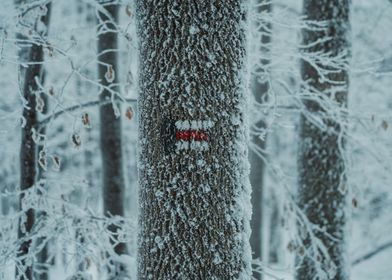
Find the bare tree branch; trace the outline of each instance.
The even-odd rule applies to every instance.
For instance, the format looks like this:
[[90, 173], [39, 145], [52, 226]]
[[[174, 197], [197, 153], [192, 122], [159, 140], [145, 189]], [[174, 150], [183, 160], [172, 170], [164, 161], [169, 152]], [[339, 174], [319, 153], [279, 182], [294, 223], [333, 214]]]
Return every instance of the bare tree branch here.
[[[69, 107], [56, 112], [49, 116], [44, 119], [37, 124], [37, 130], [39, 130], [44, 126], [48, 124], [51, 121], [57, 118], [66, 113], [84, 109], [90, 107], [106, 105], [112, 103], [112, 101], [111, 100], [99, 101], [101, 100], [97, 100], [93, 101], [90, 101], [83, 104], [80, 104]], [[125, 99], [125, 101], [129, 103], [133, 103], [137, 101], [137, 99], [131, 98]]]
[[381, 252], [392, 247], [392, 241], [391, 241], [379, 246], [372, 251], [358, 258], [352, 262], [352, 266], [354, 266], [371, 258]]

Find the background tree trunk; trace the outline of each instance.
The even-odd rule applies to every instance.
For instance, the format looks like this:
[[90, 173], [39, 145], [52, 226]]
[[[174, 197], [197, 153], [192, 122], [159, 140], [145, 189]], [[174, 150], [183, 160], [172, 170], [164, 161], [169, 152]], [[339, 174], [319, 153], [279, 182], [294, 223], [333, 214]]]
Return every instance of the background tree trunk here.
[[[251, 122], [251, 136], [250, 140], [255, 146], [257, 150], [249, 149], [249, 161], [251, 166], [250, 175], [250, 180], [252, 188], [252, 197], [251, 195], [252, 211], [251, 227], [252, 231], [250, 241], [254, 260], [255, 259], [263, 260], [263, 207], [264, 209], [263, 198], [265, 164], [259, 153], [260, 150], [264, 150], [266, 146], [266, 138], [260, 139], [260, 133], [265, 133], [266, 125], [262, 115], [258, 114], [259, 117], [253, 122]], [[270, 32], [271, 24], [263, 21], [258, 30], [260, 37], [260, 46], [257, 54], [266, 58], [256, 62], [260, 64], [255, 70], [257, 72], [253, 76], [251, 86], [255, 101], [258, 105], [265, 103], [269, 90], [268, 71], [267, 67], [269, 63], [268, 56], [271, 39]], [[254, 2], [258, 5], [257, 13], [271, 13], [271, 3], [265, 0], [258, 0]], [[262, 274], [255, 271], [252, 276], [256, 279], [262, 279]]]
[[270, 196], [271, 204], [271, 208], [269, 228], [269, 236], [268, 243], [269, 241], [268, 252], [268, 264], [278, 264], [281, 259], [282, 241], [283, 243], [282, 236], [281, 215], [279, 201], [280, 199], [272, 190]]
[[[318, 271], [317, 265], [321, 265], [321, 269], [327, 272], [330, 279], [349, 279], [349, 264], [347, 259], [346, 230], [346, 225], [349, 214], [347, 210], [347, 203], [348, 195], [343, 150], [345, 142], [344, 129], [344, 124], [336, 122], [320, 105], [321, 97], [335, 103], [342, 108], [347, 107], [348, 81], [348, 73], [346, 69], [339, 69], [318, 63], [317, 67], [323, 71], [332, 71], [327, 75], [327, 79], [323, 79], [312, 65], [303, 59], [302, 64], [302, 78], [308, 85], [311, 95], [303, 100], [306, 109], [309, 113], [321, 118], [328, 129], [322, 129], [304, 115], [301, 115], [300, 128], [299, 165], [299, 192], [298, 197], [300, 206], [310, 221], [327, 232], [317, 232], [317, 236], [324, 244], [334, 264], [322, 260], [318, 263], [307, 256], [297, 258], [296, 279], [316, 279]], [[349, 26], [349, 0], [306, 0], [304, 4], [303, 13], [309, 20], [327, 21], [327, 29], [323, 31], [303, 29], [303, 42], [305, 46], [318, 40], [330, 38], [328, 41], [320, 42], [309, 48], [304, 49], [308, 52], [321, 52], [331, 57], [335, 57], [347, 51], [345, 58], [347, 61], [350, 46], [348, 38]], [[304, 243], [308, 252], [310, 249], [310, 240], [305, 238]]]
[[[43, 280], [49, 280], [49, 268], [51, 265], [50, 260], [49, 247], [48, 249], [49, 243], [46, 237], [44, 237], [39, 240], [45, 243], [45, 244], [41, 251], [37, 254], [37, 261], [39, 265], [39, 271], [36, 276], [36, 279]], [[50, 20], [52, 3], [46, 4], [47, 10], [46, 16], [42, 17], [42, 20], [41, 20], [46, 27], [45, 38], [48, 34], [48, 31]], [[48, 99], [45, 92], [41, 92], [39, 95], [42, 100], [44, 105], [41, 112], [45, 116], [48, 112]], [[45, 178], [44, 170], [40, 167], [38, 174], [38, 181]], [[42, 218], [44, 219], [47, 213], [43, 211], [44, 212], [37, 213], [37, 220]], [[46, 72], [43, 68], [41, 82], [44, 86]], [[44, 135], [46, 134], [46, 129], [44, 126], [40, 131], [41, 134]], [[38, 146], [38, 152], [45, 148], [43, 144]], [[45, 184], [43, 187], [47, 187]]]
[[246, 131], [244, 124], [245, 88], [241, 72], [244, 66], [245, 44], [245, 4], [239, 0], [215, 1], [181, 1], [138, 0], [137, 5], [138, 27], [141, 54], [140, 59], [139, 135], [140, 139], [139, 179], [140, 187], [140, 228], [138, 273], [140, 279], [249, 279], [251, 275], [251, 255], [249, 243], [249, 189], [248, 185]]
[[[113, 106], [118, 106], [118, 111], [120, 104], [116, 101], [117, 105], [111, 104], [100, 106], [100, 135], [103, 169], [103, 196], [104, 204], [103, 206], [105, 215], [113, 215], [124, 216], [124, 206], [123, 202], [125, 187], [125, 181], [123, 171], [123, 166], [121, 132], [121, 118], [116, 113]], [[118, 4], [114, 4], [115, 1], [106, 1], [102, 5], [105, 9], [107, 15], [102, 12], [98, 12], [99, 20], [101, 25], [103, 23], [105, 27], [101, 27], [98, 36], [98, 46], [99, 60], [98, 73], [101, 85], [108, 87], [117, 92], [119, 91], [118, 82], [118, 37], [117, 33], [118, 13]], [[118, 277], [125, 273], [123, 265], [118, 262], [114, 261], [111, 265], [110, 277]], [[105, 88], [100, 96], [100, 100], [109, 100], [112, 98], [118, 101], [118, 96], [114, 96]], [[120, 255], [126, 253], [126, 247], [125, 243], [119, 243], [114, 246], [114, 252]], [[117, 235], [118, 226], [112, 223], [108, 228], [116, 239]]]
[[[51, 264], [50, 262], [48, 249], [49, 243], [46, 236], [45, 236], [38, 239], [37, 243], [37, 247], [41, 247], [43, 243], [43, 247], [37, 254], [37, 262], [35, 265], [35, 278], [33, 279], [45, 280], [49, 279], [49, 268]], [[37, 181], [42, 188], [47, 188], [45, 181], [44, 183], [45, 175], [45, 170], [42, 169], [42, 167], [38, 167]], [[43, 100], [44, 106], [41, 112], [45, 116], [48, 112], [48, 99], [45, 93], [40, 92], [39, 97]], [[39, 224], [40, 220], [44, 221], [47, 214], [45, 211], [40, 211], [36, 213], [36, 219]], [[40, 143], [37, 148], [38, 152], [39, 152], [45, 149], [45, 146]], [[45, 136], [46, 132], [46, 128], [44, 127], [40, 129], [40, 134]], [[46, 71], [43, 70], [42, 79], [41, 81], [43, 85], [45, 80]], [[50, 14], [48, 14], [45, 21], [48, 23]], [[50, 9], [51, 4], [49, 4], [47, 9]], [[39, 192], [40, 196], [43, 194]]]
[[[20, 209], [23, 210], [23, 202], [25, 195], [25, 191], [33, 187], [36, 182], [37, 172], [37, 146], [33, 139], [33, 135], [32, 130], [37, 123], [36, 98], [36, 94], [39, 90], [39, 86], [35, 79], [42, 83], [43, 75], [43, 61], [44, 57], [42, 44], [35, 43], [19, 43], [19, 57], [20, 63], [31, 62], [27, 67], [19, 66], [19, 73], [22, 77], [21, 83], [22, 87], [22, 92], [25, 102], [22, 115], [24, 124], [22, 128], [20, 159], [20, 187], [22, 192], [20, 196]], [[33, 279], [33, 255], [31, 255], [32, 241], [28, 236], [33, 228], [34, 222], [34, 210], [30, 208], [24, 211], [24, 216], [21, 220], [18, 229], [18, 239], [22, 241], [20, 248], [17, 255], [20, 262], [17, 267], [16, 272], [16, 279]], [[38, 33], [42, 36], [46, 35], [46, 29], [43, 33], [37, 29], [40, 21], [47, 26], [49, 18], [48, 10], [46, 15], [38, 17], [32, 16], [31, 22], [32, 33]], [[19, 0], [15, 0], [16, 8], [20, 8], [23, 2]], [[27, 38], [21, 34], [17, 34], [17, 38], [23, 40]], [[45, 8], [50, 8], [50, 5]]]
[[[99, 167], [99, 172], [95, 163], [96, 156], [95, 149], [95, 145], [91, 145], [96, 139], [95, 131], [89, 122], [91, 120], [96, 118], [95, 112], [93, 113], [86, 111], [88, 122], [85, 118], [85, 123], [86, 143], [90, 143], [90, 145], [84, 149], [84, 157], [82, 163], [87, 168], [83, 171], [82, 175], [88, 183], [88, 189], [79, 189], [75, 191], [73, 200], [78, 206], [82, 208], [94, 206], [97, 207], [97, 200], [90, 201], [92, 196], [96, 197], [98, 194], [92, 195], [92, 194], [96, 188], [100, 187], [100, 165]], [[86, 246], [85, 232], [83, 228], [83, 224], [80, 220], [77, 222], [78, 226], [75, 231], [76, 248], [77, 255], [75, 263], [76, 263], [76, 276], [74, 277], [85, 275], [88, 268], [88, 264], [86, 250], [82, 249]], [[88, 30], [96, 28], [97, 20], [94, 7], [89, 3], [80, 0], [76, 5], [78, 25]], [[94, 96], [98, 88], [79, 76], [77, 83], [77, 90], [78, 96], [86, 100], [91, 96]], [[95, 80], [97, 79], [97, 69], [92, 65], [84, 67], [82, 71], [83, 76], [88, 79]], [[83, 44], [83, 51], [80, 55], [85, 58], [89, 52], [89, 46], [91, 45], [84, 40], [80, 44]], [[98, 195], [101, 200], [101, 197], [99, 193]]]

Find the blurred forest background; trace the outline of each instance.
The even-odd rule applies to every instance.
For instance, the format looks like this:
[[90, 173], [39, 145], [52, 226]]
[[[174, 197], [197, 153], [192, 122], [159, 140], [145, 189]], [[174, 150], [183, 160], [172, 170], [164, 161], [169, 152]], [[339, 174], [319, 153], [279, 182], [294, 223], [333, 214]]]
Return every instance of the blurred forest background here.
[[[0, 279], [14, 279], [18, 267], [34, 263], [34, 279], [106, 279], [118, 262], [126, 267], [129, 280], [136, 277], [138, 190], [137, 176], [138, 140], [137, 100], [138, 94], [138, 43], [134, 2], [125, 0], [117, 2], [117, 20], [107, 16], [105, 5], [93, 0], [47, 0], [25, 1], [2, 0], [0, 6], [0, 158]], [[298, 247], [296, 192], [298, 181], [297, 165], [298, 131], [302, 109], [300, 101], [302, 87], [300, 65], [302, 59], [319, 59], [306, 56], [301, 47], [301, 30], [318, 24], [307, 21], [302, 14], [302, 0], [275, 0], [270, 2], [262, 1], [250, 5], [248, 65], [253, 77], [267, 84], [266, 94], [259, 100], [250, 99], [249, 120], [262, 120], [263, 128], [251, 127], [253, 143], [248, 144], [261, 160], [261, 169], [254, 174], [252, 184], [262, 191], [259, 225], [262, 235], [259, 256], [263, 263], [255, 262], [264, 272], [264, 279], [292, 279]], [[392, 279], [390, 260], [392, 256], [392, 189], [392, 93], [392, 2], [387, 0], [352, 0], [350, 19], [351, 58], [349, 68], [348, 108], [345, 112], [346, 139], [345, 158], [351, 217], [348, 242], [351, 267], [351, 280]], [[103, 168], [107, 167], [102, 158], [102, 138], [105, 133], [100, 116], [100, 107], [113, 107], [119, 120], [124, 185], [123, 200], [123, 215], [108, 215], [104, 200]], [[41, 68], [31, 75], [37, 115], [31, 136], [37, 148], [34, 188], [22, 189], [20, 164], [22, 131], [26, 126], [26, 108], [30, 106], [23, 94], [26, 71], [34, 67]], [[105, 46], [103, 35], [108, 28], [113, 28], [118, 39], [118, 46]], [[33, 45], [41, 47], [42, 59], [24, 57], [23, 50]], [[33, 229], [19, 228], [19, 220], [26, 221], [29, 217], [28, 209], [35, 209], [35, 220]], [[113, 49], [117, 55], [117, 65], [112, 65], [105, 54]], [[28, 241], [35, 245], [27, 254], [20, 254], [20, 248]], [[128, 245], [118, 256], [120, 242]], [[249, 85], [249, 98], [254, 95]], [[99, 98], [106, 92], [107, 98]], [[20, 198], [24, 201], [20, 210]], [[332, 114], [336, 108], [330, 107]]]

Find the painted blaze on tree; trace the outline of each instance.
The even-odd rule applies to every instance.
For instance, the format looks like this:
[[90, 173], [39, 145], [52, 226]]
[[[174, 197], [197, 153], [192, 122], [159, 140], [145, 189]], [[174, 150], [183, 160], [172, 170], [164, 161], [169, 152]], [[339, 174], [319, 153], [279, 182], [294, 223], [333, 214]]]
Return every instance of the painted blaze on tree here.
[[[140, 41], [140, 78], [139, 116], [140, 150], [139, 162], [140, 194], [140, 222], [138, 274], [140, 279], [250, 279], [249, 216], [247, 209], [249, 203], [249, 193], [246, 140], [246, 131], [244, 121], [245, 92], [242, 73], [245, 53], [245, 34], [244, 30], [245, 4], [239, 0], [215, 1], [178, 1], [137, 0], [138, 29]], [[190, 146], [195, 143], [208, 144], [208, 149], [175, 148], [176, 141], [186, 142]], [[211, 125], [207, 127], [184, 128], [183, 123], [200, 120]]]

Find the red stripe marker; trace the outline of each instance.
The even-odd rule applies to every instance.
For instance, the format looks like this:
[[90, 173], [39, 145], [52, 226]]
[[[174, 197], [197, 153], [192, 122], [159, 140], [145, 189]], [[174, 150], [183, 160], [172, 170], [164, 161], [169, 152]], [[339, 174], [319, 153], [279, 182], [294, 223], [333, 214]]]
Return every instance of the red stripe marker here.
[[179, 130], [181, 131], [176, 131], [176, 140], [189, 141], [193, 140], [196, 141], [207, 141], [209, 140], [209, 136], [208, 135], [205, 131], [201, 130]]

